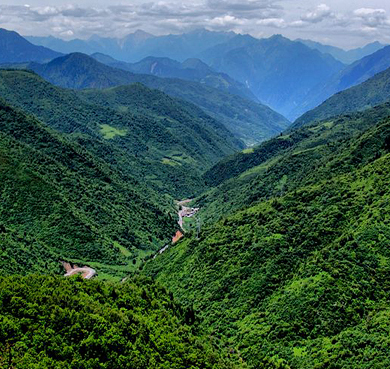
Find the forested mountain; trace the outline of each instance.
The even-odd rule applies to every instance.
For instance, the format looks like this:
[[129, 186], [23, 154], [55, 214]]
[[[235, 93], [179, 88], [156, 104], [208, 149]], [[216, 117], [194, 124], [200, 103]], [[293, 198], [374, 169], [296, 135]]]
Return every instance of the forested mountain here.
[[[370, 78], [383, 71], [390, 68], [390, 46], [387, 46], [372, 54], [363, 58], [348, 66], [337, 74], [335, 75], [322, 85], [315, 86], [310, 93], [306, 101], [299, 107], [295, 111], [297, 115], [301, 115], [307, 110], [315, 108], [327, 99], [337, 93], [364, 82]], [[341, 111], [337, 113], [343, 113]]]
[[[234, 33], [198, 30], [178, 35], [154, 36], [141, 30], [122, 38], [93, 36], [87, 40], [64, 41], [52, 38], [29, 38], [59, 52], [33, 45], [14, 32], [0, 31], [0, 367], [20, 369], [202, 369], [377, 369], [390, 367], [390, 48], [374, 43], [363, 48], [347, 51], [309, 41], [292, 41], [278, 34], [264, 40]], [[255, 9], [271, 16], [274, 7], [216, 1], [206, 5], [211, 9], [233, 9], [245, 18]], [[85, 8], [35, 9], [25, 6], [26, 13], [41, 19], [54, 10], [77, 18]], [[136, 9], [149, 14], [148, 10], [187, 14], [190, 9], [183, 5], [177, 10], [163, 3]], [[213, 28], [225, 29], [234, 17], [213, 18]], [[292, 118], [321, 103], [291, 124], [271, 107]], [[315, 24], [320, 14], [315, 10], [305, 16]], [[370, 15], [371, 9], [361, 9], [355, 14]], [[196, 4], [196, 17], [205, 17]], [[107, 16], [95, 8], [99, 20]], [[318, 10], [332, 11], [324, 4]]]
[[95, 53], [92, 57], [102, 63], [113, 67], [139, 74], [149, 74], [160, 77], [167, 78], [176, 78], [198, 82], [215, 88], [227, 92], [258, 102], [256, 98], [250, 90], [243, 84], [234, 80], [226, 74], [217, 72], [204, 63], [199, 58], [188, 59], [181, 63], [168, 58], [148, 57], [136, 63], [131, 63], [121, 62], [103, 54]]
[[315, 49], [323, 53], [326, 53], [331, 55], [336, 59], [340, 61], [345, 64], [351, 64], [367, 56], [372, 54], [385, 47], [386, 45], [376, 42], [370, 43], [364, 46], [364, 47], [347, 50], [342, 49], [334, 46], [326, 45], [310, 40], [297, 39], [296, 41], [298, 41], [313, 49]]
[[44, 47], [34, 45], [19, 35], [18, 33], [0, 28], [0, 63], [10, 63], [33, 62], [46, 62], [58, 57], [62, 54]]
[[23, 71], [0, 71], [0, 95], [11, 104], [33, 114], [53, 128], [67, 134], [95, 155], [129, 176], [134, 176], [160, 192], [165, 192], [177, 198], [194, 195], [204, 188], [201, 172], [223, 157], [234, 152], [242, 146], [224, 126], [193, 105], [172, 98], [158, 91], [149, 89], [139, 84], [119, 87], [109, 90], [83, 91], [78, 93], [53, 86], [34, 73]]
[[371, 78], [365, 82], [359, 85], [338, 93], [333, 96], [314, 109], [306, 113], [294, 122], [293, 127], [299, 127], [312, 121], [325, 119], [335, 115], [351, 112], [361, 111], [390, 100], [390, 69], [387, 69]]
[[217, 341], [202, 335], [194, 318], [193, 311], [182, 309], [165, 289], [144, 278], [140, 278], [120, 284], [107, 284], [97, 281], [84, 281], [80, 278], [65, 279], [60, 277], [44, 276], [22, 277], [14, 276], [0, 279], [0, 368], [33, 369], [60, 368], [147, 368], [151, 369], [164, 368], [241, 368], [238, 359], [229, 360], [227, 351], [223, 352], [217, 348]]
[[239, 35], [225, 43], [208, 50], [201, 55], [201, 59], [218, 71], [226, 73], [235, 79], [247, 85], [259, 100], [290, 119], [298, 118], [293, 111], [307, 99], [308, 92], [317, 85], [325, 83], [330, 77], [344, 68], [343, 64], [331, 56], [312, 49], [299, 42], [295, 42], [278, 35], [265, 39], [258, 40], [248, 36]]
[[326, 368], [330, 366], [354, 368], [388, 367], [390, 363], [388, 358], [390, 317], [389, 310], [390, 262], [387, 244], [390, 233], [389, 223], [390, 175], [390, 106], [385, 105], [365, 112], [340, 117], [307, 126], [279, 138], [280, 148], [272, 148], [279, 143], [275, 140], [268, 145], [274, 152], [267, 156], [265, 146], [247, 155], [258, 156], [256, 164], [248, 165], [237, 157], [225, 163], [225, 172], [237, 164], [242, 166], [242, 174], [227, 180], [214, 190], [215, 203], [201, 198], [204, 228], [198, 237], [188, 237], [145, 266], [145, 272], [167, 285], [182, 304], [194, 307], [200, 314], [205, 328], [211, 333], [237, 344], [241, 354], [251, 368]]
[[[25, 273], [36, 271], [43, 273], [58, 272], [61, 260], [88, 262], [96, 262], [119, 265], [131, 261], [120, 250], [156, 249], [165, 243], [175, 229], [175, 223], [168, 201], [163, 200], [140, 180], [128, 176], [117, 170], [78, 144], [48, 128], [34, 118], [1, 103], [0, 110], [0, 189], [2, 201], [0, 206], [1, 246], [2, 253], [0, 274]], [[145, 224], [150, 225], [147, 230]]]
[[171, 96], [178, 97], [202, 108], [205, 112], [224, 124], [236, 137], [243, 140], [247, 145], [253, 145], [277, 134], [287, 127], [289, 123], [287, 119], [263, 105], [204, 85], [204, 84], [176, 79], [167, 79], [149, 75], [136, 74], [105, 65], [84, 54], [76, 53], [55, 59], [46, 65], [31, 64], [27, 67], [35, 71], [51, 83], [67, 88], [83, 89], [88, 88], [103, 88], [139, 82], [146, 86], [160, 90]]
[[81, 52], [89, 54], [98, 53], [107, 54], [114, 58], [124, 61], [133, 63], [150, 56], [170, 58], [182, 62], [189, 58], [194, 58], [205, 50], [218, 44], [224, 43], [236, 35], [232, 32], [214, 32], [203, 29], [199, 29], [191, 32], [175, 35], [155, 36], [140, 30], [130, 34], [123, 38], [106, 38], [97, 36], [93, 36], [87, 40], [77, 40], [66, 41], [52, 37], [25, 37], [31, 42], [37, 45], [45, 46], [65, 54], [77, 52]]

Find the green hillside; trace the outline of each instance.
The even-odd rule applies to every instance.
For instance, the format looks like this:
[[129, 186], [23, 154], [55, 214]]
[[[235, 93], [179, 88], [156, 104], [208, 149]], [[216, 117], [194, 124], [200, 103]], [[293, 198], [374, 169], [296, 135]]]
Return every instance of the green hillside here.
[[208, 114], [222, 123], [239, 139], [243, 140], [248, 145], [253, 145], [273, 136], [285, 129], [290, 124], [287, 119], [266, 106], [244, 98], [224, 92], [201, 83], [176, 79], [160, 78], [152, 75], [136, 74], [105, 65], [86, 55], [79, 53], [75, 53], [58, 58], [47, 64], [31, 64], [27, 67], [32, 69], [48, 81], [58, 86], [75, 89], [96, 88], [106, 88], [138, 82], [150, 88], [161, 90], [171, 96], [185, 100], [198, 106]]
[[99, 91], [76, 92], [59, 88], [48, 83], [34, 73], [22, 71], [0, 71], [0, 95], [12, 105], [20, 107], [27, 112], [35, 115], [52, 128], [72, 136], [74, 140], [98, 157], [132, 178], [136, 177], [163, 194], [167, 193], [177, 198], [199, 194], [204, 187], [204, 182], [201, 177], [201, 173], [222, 158], [242, 147], [241, 143], [221, 124], [191, 104], [174, 99], [158, 91], [153, 91], [138, 84]]
[[65, 279], [60, 277], [44, 276], [22, 277], [14, 276], [0, 279], [0, 367], [24, 369], [75, 368], [83, 369], [100, 368], [156, 369], [207, 368], [241, 368], [237, 360], [230, 360], [226, 351], [219, 350], [216, 340], [202, 335], [194, 318], [193, 311], [182, 309], [165, 289], [144, 278], [134, 280], [121, 284], [106, 284], [96, 281], [84, 281], [80, 278]]
[[[363, 115], [342, 118], [334, 123], [336, 130], [329, 129], [330, 122], [311, 127], [318, 132], [305, 143], [321, 140], [321, 131], [329, 130], [329, 134], [338, 135], [338, 139], [291, 153], [288, 165], [286, 156], [275, 160], [280, 162], [256, 180], [267, 182], [267, 175], [273, 176], [273, 187], [279, 185], [278, 192], [269, 191], [268, 196], [253, 206], [222, 219], [217, 223], [205, 225], [198, 239], [189, 236], [145, 267], [145, 272], [163, 282], [185, 306], [193, 306], [203, 320], [203, 325], [212, 334], [236, 345], [251, 368], [384, 368], [389, 366], [390, 300], [390, 255], [388, 245], [390, 234], [390, 171], [390, 119], [378, 120], [373, 110], [371, 125]], [[355, 126], [355, 133], [348, 138], [342, 133]], [[282, 189], [275, 176], [285, 179], [286, 188]], [[269, 190], [264, 184], [264, 194]]]
[[[202, 215], [204, 219], [216, 220], [237, 210], [244, 209], [254, 204], [273, 196], [279, 196], [299, 188], [304, 185], [314, 184], [337, 173], [347, 173], [351, 168], [347, 165], [352, 159], [348, 157], [348, 150], [349, 140], [359, 137], [363, 131], [390, 117], [390, 104], [387, 103], [368, 110], [364, 112], [330, 118], [321, 122], [315, 122], [266, 142], [250, 151], [245, 151], [226, 158], [206, 172], [204, 176], [207, 183], [211, 186], [218, 186], [200, 196], [197, 203], [202, 207]], [[343, 159], [330, 169], [329, 164], [336, 155], [340, 155]]]
[[376, 75], [365, 82], [359, 85], [338, 93], [327, 100], [316, 108], [308, 112], [296, 120], [292, 127], [295, 128], [300, 127], [308, 123], [325, 119], [334, 116], [363, 110], [383, 103], [390, 100], [390, 69], [388, 69]]
[[0, 192], [2, 200], [0, 206], [1, 269], [0, 274], [59, 271], [59, 260], [66, 260], [87, 263], [101, 263], [109, 265], [128, 265], [138, 254], [140, 250], [156, 250], [168, 241], [176, 228], [173, 210], [168, 202], [149, 189], [142, 183], [114, 170], [103, 161], [93, 156], [82, 147], [68, 140], [46, 127], [37, 120], [0, 103]]

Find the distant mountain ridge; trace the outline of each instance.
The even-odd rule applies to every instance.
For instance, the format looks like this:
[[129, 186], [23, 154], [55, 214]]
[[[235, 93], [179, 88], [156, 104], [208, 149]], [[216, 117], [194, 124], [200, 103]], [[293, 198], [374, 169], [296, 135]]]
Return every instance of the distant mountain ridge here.
[[95, 35], [87, 40], [82, 40], [78, 39], [67, 41], [49, 36], [50, 37], [39, 37], [25, 36], [29, 41], [38, 45], [45, 46], [63, 53], [81, 52], [89, 54], [98, 53], [108, 54], [116, 59], [122, 60], [128, 62], [136, 62], [149, 56], [162, 57], [167, 57], [181, 62], [189, 58], [195, 57], [202, 52], [211, 47], [221, 43], [225, 42], [236, 35], [232, 32], [214, 32], [203, 29], [199, 29], [191, 32], [178, 35], [173, 35], [155, 36], [140, 30], [139, 30], [120, 39], [99, 37]]
[[294, 115], [298, 116], [318, 106], [333, 95], [339, 92], [360, 84], [379, 73], [390, 67], [390, 46], [386, 46], [372, 54], [365, 57], [348, 66], [332, 77], [326, 82], [324, 84], [315, 86], [309, 94], [307, 100], [299, 107], [294, 111]]
[[295, 121], [291, 128], [297, 128], [313, 122], [322, 120], [342, 114], [354, 112], [362, 111], [380, 104], [390, 101], [390, 67], [384, 71], [377, 74], [363, 83], [340, 92], [331, 97], [316, 108], [306, 113]]
[[129, 71], [138, 74], [149, 74], [164, 78], [177, 78], [201, 83], [218, 89], [222, 91], [231, 93], [258, 102], [257, 98], [254, 95], [245, 85], [233, 79], [225, 73], [219, 73], [215, 71], [201, 60], [196, 58], [188, 59], [181, 63], [175, 60], [168, 58], [154, 57], [150, 56], [136, 63], [131, 63], [121, 62], [107, 55], [99, 53], [95, 53], [90, 56], [104, 64], [117, 68]]
[[333, 46], [324, 44], [310, 40], [298, 39], [296, 41], [300, 42], [311, 48], [318, 50], [323, 53], [327, 53], [331, 55], [336, 59], [340, 61], [345, 64], [351, 64], [381, 49], [387, 45], [377, 42], [370, 43], [362, 47], [348, 50], [346, 50]]
[[331, 56], [312, 49], [299, 42], [292, 41], [280, 35], [276, 35], [269, 38], [259, 40], [247, 35], [239, 35], [224, 44], [218, 45], [204, 52], [200, 57], [213, 68], [218, 71], [227, 73], [233, 78], [246, 84], [259, 100], [290, 119], [294, 119], [297, 117], [294, 112], [307, 98], [307, 94], [316, 86], [325, 82], [332, 76], [344, 68], [344, 64], [336, 60]]
[[34, 45], [14, 31], [10, 31], [0, 28], [0, 63], [10, 63], [33, 62], [47, 62], [62, 55], [62, 54], [41, 46]]

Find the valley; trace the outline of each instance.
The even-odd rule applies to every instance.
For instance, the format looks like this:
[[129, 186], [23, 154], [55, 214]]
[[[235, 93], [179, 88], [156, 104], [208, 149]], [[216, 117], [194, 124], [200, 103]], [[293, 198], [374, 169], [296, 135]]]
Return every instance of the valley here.
[[[324, 4], [301, 15], [292, 27], [286, 20], [256, 20], [257, 28], [278, 26], [281, 31], [292, 29], [296, 33], [261, 37], [225, 29], [225, 24], [252, 16], [259, 3], [212, 2], [217, 15], [226, 7], [232, 15], [210, 23], [219, 30], [199, 29], [158, 35], [139, 30], [119, 37], [107, 27], [107, 36], [93, 35], [89, 38], [23, 36], [15, 31], [0, 30], [0, 368], [31, 369], [226, 369], [366, 369], [390, 367], [390, 56], [386, 38], [371, 39], [380, 33], [364, 33], [368, 41], [347, 49], [305, 38], [304, 29], [320, 26], [326, 17], [333, 21], [342, 19]], [[163, 13], [164, 18], [173, 12], [168, 3], [143, 6], [141, 14]], [[60, 10], [61, 17], [84, 17], [82, 9], [70, 7]], [[369, 8], [352, 10], [353, 21], [372, 13]], [[37, 13], [42, 21], [58, 8], [53, 7]], [[105, 18], [112, 8], [100, 13], [88, 8], [92, 17]], [[190, 5], [178, 9], [191, 18]], [[124, 6], [114, 9], [120, 19]], [[268, 6], [267, 11], [277, 12], [279, 8]], [[36, 10], [25, 5], [25, 13]]]

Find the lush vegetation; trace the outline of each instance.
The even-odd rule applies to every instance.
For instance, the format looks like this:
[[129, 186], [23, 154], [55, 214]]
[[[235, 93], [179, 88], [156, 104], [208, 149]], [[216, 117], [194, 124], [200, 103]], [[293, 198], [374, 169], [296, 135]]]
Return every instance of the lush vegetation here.
[[[72, 54], [45, 64], [29, 64], [49, 81], [78, 91], [53, 86], [33, 72], [22, 70], [0, 70], [0, 129], [0, 367], [27, 369], [42, 368], [274, 368], [294, 369], [357, 368], [390, 368], [390, 109], [387, 99], [388, 71], [333, 98], [301, 120], [290, 131], [279, 133], [287, 121], [264, 106], [190, 81], [160, 79], [108, 67], [82, 54]], [[303, 81], [300, 87], [306, 90], [316, 72], [318, 79], [341, 66], [333, 59], [278, 36], [260, 42], [248, 36], [238, 36], [214, 49], [214, 61], [222, 69], [227, 62], [232, 68], [240, 56], [247, 68], [270, 51], [279, 74], [260, 65], [251, 81], [262, 75], [271, 88], [279, 89], [283, 80], [283, 93], [289, 94], [297, 74]], [[158, 249], [169, 244], [178, 226], [174, 199], [187, 197], [199, 195], [190, 205], [202, 207], [196, 217], [185, 219], [185, 238], [154, 257]], [[84, 280], [80, 277], [63, 278], [61, 260], [97, 268], [99, 280]], [[274, 102], [287, 110], [294, 94]], [[276, 137], [256, 147], [245, 148], [240, 138], [250, 145], [271, 136]], [[281, 49], [290, 52], [290, 70], [286, 66]], [[303, 57], [310, 67], [301, 75]], [[186, 99], [174, 99], [163, 92]]]
[[[254, 204], [274, 196], [279, 196], [299, 188], [305, 185], [315, 184], [338, 173], [348, 173], [352, 168], [345, 164], [359, 155], [359, 151], [351, 148], [351, 140], [357, 139], [363, 131], [390, 117], [390, 104], [384, 104], [375, 108], [359, 113], [331, 118], [320, 122], [315, 122], [266, 142], [250, 151], [236, 154], [223, 160], [205, 173], [205, 181], [211, 185], [218, 186], [200, 196], [197, 203], [202, 206], [203, 219], [216, 220], [237, 210], [244, 209]], [[330, 169], [329, 162], [338, 159], [337, 163]], [[376, 155], [373, 147], [372, 155]]]
[[48, 81], [61, 87], [78, 89], [91, 88], [106, 88], [138, 82], [150, 88], [158, 89], [171, 96], [185, 100], [196, 105], [201, 108], [208, 114], [222, 123], [237, 137], [249, 145], [255, 144], [273, 136], [286, 128], [289, 124], [288, 120], [264, 105], [255, 102], [205, 85], [206, 84], [176, 79], [159, 78], [151, 75], [136, 74], [102, 64], [87, 55], [77, 53], [58, 58], [45, 65], [33, 64], [28, 66]]
[[[204, 188], [204, 182], [201, 176], [202, 172], [223, 157], [244, 146], [221, 124], [194, 106], [185, 102], [174, 99], [158, 91], [151, 90], [138, 84], [100, 91], [100, 90], [77, 93], [53, 86], [34, 73], [22, 71], [0, 71], [0, 95], [12, 105], [20, 107], [27, 112], [35, 115], [49, 126], [61, 132], [65, 133], [95, 156], [131, 177], [141, 179], [158, 192], [180, 198], [200, 193]], [[103, 126], [112, 131], [119, 131], [126, 134], [117, 135], [111, 139], [107, 139]]]
[[[127, 264], [132, 262], [135, 249], [155, 250], [168, 242], [176, 227], [174, 215], [169, 203], [141, 183], [114, 170], [104, 162], [93, 156], [82, 147], [68, 140], [46, 127], [37, 120], [0, 103], [0, 192], [2, 200], [0, 206], [0, 230], [1, 274], [12, 272], [25, 273], [33, 271], [58, 271], [58, 260], [66, 260], [88, 262], [101, 262], [107, 264]], [[123, 254], [121, 247], [130, 251], [128, 257]]]
[[165, 289], [144, 278], [130, 281], [120, 284], [107, 284], [97, 281], [84, 281], [80, 278], [65, 279], [60, 277], [44, 276], [22, 277], [13, 276], [0, 279], [0, 367], [5, 368], [32, 369], [59, 368], [57, 369], [127, 368], [131, 369], [234, 368], [242, 367], [235, 358], [236, 364], [217, 348], [218, 342], [210, 337], [204, 337], [200, 332], [193, 311], [182, 309]]
[[[286, 181], [286, 189], [269, 193], [271, 198], [261, 200], [254, 206], [234, 214], [204, 228], [199, 239], [188, 237], [147, 265], [146, 272], [168, 286], [181, 303], [198, 310], [205, 326], [211, 333], [237, 345], [243, 357], [252, 368], [383, 368], [389, 366], [390, 300], [390, 255], [388, 245], [390, 237], [390, 153], [390, 119], [376, 120], [374, 110], [370, 116], [379, 123], [370, 126], [361, 114], [356, 116], [356, 126], [363, 130], [348, 138], [322, 143], [320, 152], [316, 147], [291, 154], [289, 165], [296, 169], [297, 175]], [[340, 127], [331, 133], [341, 135], [343, 130], [354, 126], [353, 118], [340, 118]], [[269, 174], [262, 174], [265, 183], [268, 175], [275, 176], [277, 171], [271, 167]], [[322, 124], [310, 128], [315, 131], [328, 130]], [[281, 165], [278, 170], [287, 170], [288, 166]], [[278, 184], [274, 177], [273, 187]]]

